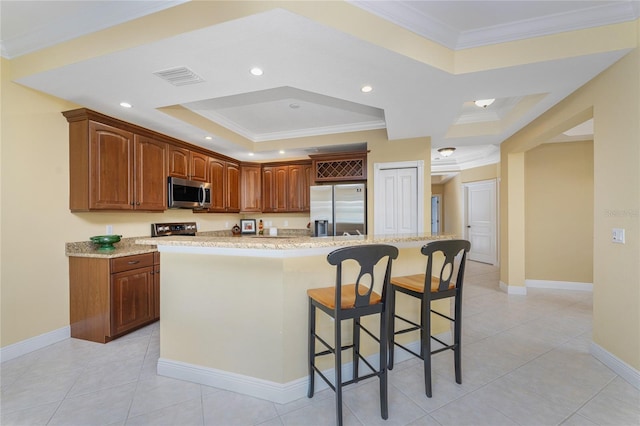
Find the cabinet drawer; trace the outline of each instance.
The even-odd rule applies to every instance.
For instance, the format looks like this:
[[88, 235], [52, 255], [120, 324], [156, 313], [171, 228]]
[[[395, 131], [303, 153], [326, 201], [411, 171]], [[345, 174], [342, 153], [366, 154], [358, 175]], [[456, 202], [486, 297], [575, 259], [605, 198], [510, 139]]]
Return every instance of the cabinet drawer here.
[[111, 273], [116, 273], [130, 270], [145, 267], [152, 266], [154, 262], [154, 253], [145, 253], [147, 254], [134, 255], [111, 259]]

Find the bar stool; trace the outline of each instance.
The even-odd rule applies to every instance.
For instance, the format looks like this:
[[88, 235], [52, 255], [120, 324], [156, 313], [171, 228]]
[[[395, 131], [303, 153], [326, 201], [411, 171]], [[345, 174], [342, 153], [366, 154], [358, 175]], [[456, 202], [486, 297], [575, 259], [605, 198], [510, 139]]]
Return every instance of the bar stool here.
[[[388, 348], [387, 333], [388, 315], [386, 309], [386, 296], [391, 274], [392, 261], [397, 258], [398, 250], [395, 246], [376, 244], [340, 248], [331, 252], [327, 258], [329, 264], [336, 266], [336, 277], [335, 286], [308, 290], [309, 310], [309, 379], [308, 398], [313, 397], [315, 372], [336, 392], [336, 423], [342, 426], [342, 387], [375, 376], [380, 380], [380, 393], [381, 415], [383, 419], [388, 419], [387, 386], [387, 352]], [[379, 343], [380, 363], [377, 369], [360, 354], [360, 329]], [[316, 333], [316, 307], [334, 319], [334, 345], [332, 346], [323, 338]], [[334, 354], [335, 379], [333, 384], [320, 370], [316, 365], [316, 357]], [[351, 380], [342, 381], [342, 351], [352, 349], [353, 376]], [[361, 324], [361, 318], [373, 314], [380, 314], [379, 338]], [[343, 345], [341, 331], [341, 321], [353, 319], [352, 344]], [[347, 269], [351, 264], [359, 270], [355, 284], [343, 284], [343, 263]], [[359, 364], [360, 359], [372, 372], [359, 376]], [[380, 262], [387, 262], [379, 264], [378, 268], [384, 267], [384, 276], [381, 281], [380, 273], [374, 276], [374, 267]], [[320, 342], [326, 349], [316, 353], [316, 340]], [[382, 294], [373, 291], [375, 285], [380, 285]]]
[[[390, 282], [389, 306], [389, 370], [393, 369], [394, 357], [394, 346], [399, 347], [424, 361], [425, 391], [427, 397], [432, 397], [431, 370], [431, 355], [447, 350], [452, 350], [454, 354], [455, 376], [457, 384], [462, 383], [461, 363], [462, 290], [467, 253], [470, 249], [470, 242], [465, 240], [439, 240], [428, 243], [421, 248], [421, 253], [427, 257], [426, 273], [392, 278]], [[395, 300], [397, 291], [416, 298], [420, 299], [420, 324], [399, 315], [395, 311]], [[453, 323], [453, 343], [449, 344], [431, 335], [431, 312], [446, 319]], [[419, 330], [421, 345], [419, 354], [394, 340], [396, 335], [408, 333]], [[431, 301], [454, 297], [454, 315], [446, 314], [432, 310]], [[435, 253], [442, 253], [444, 257], [444, 263], [438, 275], [433, 276], [433, 259]], [[396, 318], [407, 324], [407, 328], [395, 331], [395, 322]], [[431, 351], [431, 338], [443, 346]]]

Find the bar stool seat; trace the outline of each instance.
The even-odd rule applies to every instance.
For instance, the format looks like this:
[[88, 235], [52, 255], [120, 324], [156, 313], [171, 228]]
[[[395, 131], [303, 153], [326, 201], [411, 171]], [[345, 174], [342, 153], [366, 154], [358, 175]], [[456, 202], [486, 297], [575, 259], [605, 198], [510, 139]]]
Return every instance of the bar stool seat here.
[[[309, 309], [309, 356], [308, 360], [309, 372], [308, 398], [314, 397], [316, 373], [336, 392], [336, 425], [342, 425], [342, 387], [377, 375], [380, 382], [380, 396], [381, 418], [388, 419], [387, 378], [387, 353], [388, 349], [387, 330], [389, 317], [386, 308], [386, 299], [391, 273], [392, 261], [397, 258], [398, 249], [393, 246], [378, 244], [346, 247], [335, 250], [328, 255], [327, 260], [330, 264], [336, 266], [336, 277], [335, 286], [307, 290]], [[360, 352], [360, 331], [363, 331], [379, 344], [379, 367], [374, 367]], [[333, 329], [334, 337], [333, 346], [316, 331], [316, 308], [334, 319]], [[333, 382], [316, 366], [316, 357], [334, 355], [334, 380]], [[351, 349], [353, 373], [351, 380], [342, 380], [342, 352]], [[377, 336], [362, 325], [361, 317], [379, 314], [379, 331]], [[343, 345], [341, 321], [352, 319], [352, 343]], [[357, 278], [355, 284], [343, 284], [343, 265], [351, 271], [357, 271]], [[371, 373], [360, 375], [359, 366], [362, 361]], [[384, 276], [375, 273], [376, 265], [384, 271]], [[324, 350], [316, 351], [316, 341], [324, 346]], [[374, 291], [374, 287], [379, 288], [381, 293]]]
[[[467, 253], [470, 249], [470, 242], [465, 240], [439, 240], [428, 243], [421, 248], [421, 253], [427, 257], [426, 273], [395, 277], [390, 280], [389, 309], [389, 369], [393, 369], [394, 359], [394, 348], [397, 346], [424, 361], [424, 369], [425, 391], [427, 397], [432, 397], [431, 368], [431, 355], [451, 349], [454, 353], [454, 365], [456, 382], [460, 385], [462, 381], [461, 362], [462, 308], [462, 292]], [[395, 302], [397, 293], [401, 293], [420, 299], [420, 318], [417, 322], [396, 313]], [[453, 325], [453, 343], [447, 343], [431, 334], [431, 313], [451, 321]], [[413, 351], [406, 346], [397, 342], [395, 336], [412, 332], [419, 331], [420, 335], [420, 349], [419, 353]], [[454, 311], [453, 315], [433, 310], [431, 306], [432, 301], [447, 298], [453, 298]], [[434, 277], [433, 270], [434, 254], [442, 254], [444, 259], [439, 272]], [[401, 324], [406, 324], [404, 329], [396, 330], [395, 319], [401, 320]], [[439, 343], [441, 347], [431, 350], [431, 339]]]

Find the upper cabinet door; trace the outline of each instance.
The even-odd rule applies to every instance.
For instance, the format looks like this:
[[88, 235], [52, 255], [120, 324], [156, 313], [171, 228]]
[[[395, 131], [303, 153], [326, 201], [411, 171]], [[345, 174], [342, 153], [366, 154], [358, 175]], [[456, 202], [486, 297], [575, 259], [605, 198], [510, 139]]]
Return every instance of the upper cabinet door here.
[[196, 152], [190, 151], [190, 175], [189, 179], [197, 181], [205, 182], [209, 182], [209, 156]]
[[240, 181], [241, 189], [241, 212], [258, 212], [262, 211], [261, 173], [261, 169], [260, 165], [241, 165], [241, 177]]
[[117, 128], [91, 121], [89, 125], [89, 138], [90, 142], [89, 153], [90, 170], [89, 181], [89, 209], [129, 210], [134, 208], [133, 191], [133, 134]]
[[167, 207], [167, 167], [168, 163], [167, 148], [167, 144], [144, 136], [135, 135], [135, 191], [134, 195], [135, 203], [135, 209], [139, 210], [160, 211], [164, 211]]
[[266, 166], [262, 170], [262, 212], [276, 212], [275, 205], [275, 168]]
[[241, 190], [240, 185], [240, 168], [238, 164], [230, 162], [226, 162], [226, 189], [227, 195], [226, 206], [228, 212], [240, 212], [240, 194]]
[[170, 145], [169, 150], [169, 176], [178, 178], [189, 179], [189, 155], [190, 151], [188, 149], [182, 148], [172, 145]]
[[304, 198], [303, 194], [304, 174], [303, 165], [290, 165], [288, 172], [288, 210], [294, 212], [303, 211]]
[[211, 206], [209, 207], [209, 211], [216, 212], [225, 212], [226, 207], [225, 202], [226, 183], [225, 180], [225, 161], [214, 158], [210, 158], [210, 181], [212, 185], [211, 194]]

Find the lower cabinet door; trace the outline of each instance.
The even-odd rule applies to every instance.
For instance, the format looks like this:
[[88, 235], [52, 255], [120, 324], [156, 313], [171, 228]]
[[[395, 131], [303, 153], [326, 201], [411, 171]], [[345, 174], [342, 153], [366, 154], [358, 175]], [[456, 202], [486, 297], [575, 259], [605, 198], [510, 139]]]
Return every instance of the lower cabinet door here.
[[112, 274], [111, 281], [111, 329], [112, 335], [116, 335], [154, 320], [154, 280], [153, 267], [146, 267], [128, 271]]

